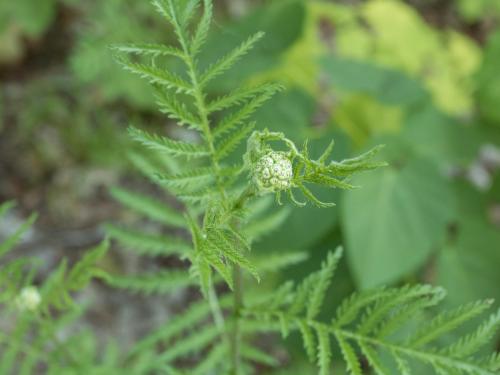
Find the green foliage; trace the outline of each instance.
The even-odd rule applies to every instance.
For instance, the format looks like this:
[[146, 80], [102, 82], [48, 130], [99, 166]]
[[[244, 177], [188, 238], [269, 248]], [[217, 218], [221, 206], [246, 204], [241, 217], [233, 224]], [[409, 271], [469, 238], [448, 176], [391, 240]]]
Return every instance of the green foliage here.
[[[208, 103], [204, 89], [207, 83], [227, 70], [253, 47], [256, 42], [263, 37], [263, 33], [257, 33], [224, 57], [218, 60], [203, 71], [199, 70], [198, 53], [202, 45], [200, 30], [207, 30], [211, 16], [211, 3], [205, 0], [203, 14], [200, 22], [192, 27], [194, 7], [172, 1], [155, 1], [154, 5], [171, 25], [178, 40], [178, 47], [153, 47], [165, 51], [171, 51], [184, 62], [186, 71], [182, 74], [174, 74], [170, 70], [161, 68], [152, 60], [150, 64], [138, 64], [121, 55], [116, 58], [124, 68], [146, 79], [160, 89], [159, 104], [168, 115], [198, 132], [203, 143], [196, 144], [148, 133], [132, 127], [128, 130], [132, 138], [152, 150], [165, 153], [173, 157], [180, 156], [209, 159], [201, 162], [202, 167], [180, 171], [175, 174], [159, 175], [160, 183], [188, 204], [203, 202], [209, 197], [212, 201], [205, 214], [202, 227], [194, 218], [189, 218], [191, 234], [193, 238], [194, 253], [188, 255], [202, 281], [202, 290], [207, 293], [211, 267], [215, 270], [233, 287], [232, 265], [238, 265], [258, 278], [257, 272], [244, 254], [249, 248], [246, 238], [234, 224], [234, 220], [246, 201], [257, 193], [251, 185], [239, 195], [233, 195], [232, 190], [239, 167], [235, 170], [222, 163], [238, 145], [243, 142], [255, 125], [247, 120], [254, 111], [279, 90], [280, 86], [270, 84], [254, 89], [245, 88]], [[302, 183], [309, 182], [331, 187], [351, 188], [351, 186], [331, 176], [335, 174], [344, 178], [356, 172], [376, 168], [383, 164], [366, 162], [375, 154], [376, 150], [357, 158], [339, 163], [331, 162], [325, 164], [329, 155], [325, 154], [317, 161], [310, 160], [305, 148], [300, 154], [291, 141], [287, 140], [283, 134], [255, 132], [250, 139], [245, 168], [251, 171], [257, 157], [270, 148], [263, 143], [274, 140], [284, 141], [290, 149], [292, 162], [297, 157], [296, 174], [293, 182], [295, 187], [299, 188], [309, 200], [320, 206], [325, 206]], [[115, 51], [150, 56], [152, 48], [148, 44], [143, 49], [136, 44], [132, 46], [114, 46]], [[221, 109], [227, 110], [235, 105], [237, 109], [212, 126], [210, 114]], [[185, 96], [191, 97], [191, 103], [187, 103]]]
[[[285, 190], [292, 202], [300, 208], [306, 204], [298, 201], [293, 194], [293, 188], [298, 188], [307, 200], [321, 208], [332, 207], [334, 203], [323, 203], [306, 187], [305, 183], [314, 184], [330, 188], [352, 189], [355, 187], [347, 182], [354, 174], [364, 171], [375, 169], [387, 165], [383, 162], [374, 162], [370, 160], [381, 150], [381, 145], [355, 158], [347, 159], [340, 162], [328, 161], [334, 145], [333, 140], [317, 160], [310, 159], [307, 140], [302, 151], [298, 150], [294, 143], [285, 137], [284, 133], [270, 132], [266, 129], [262, 132], [254, 132], [247, 142], [247, 152], [244, 157], [246, 165], [251, 171], [259, 193], [264, 193], [275, 190], [279, 203], [281, 191]], [[287, 186], [273, 185], [269, 188], [261, 185], [259, 181], [261, 171], [256, 169], [256, 165], [264, 160], [263, 168], [273, 169], [277, 167], [272, 165], [266, 166], [267, 158], [274, 152], [269, 143], [273, 141], [282, 142], [288, 150], [284, 155], [292, 165], [293, 170]]]
[[[70, 267], [65, 260], [39, 285], [34, 286], [35, 278], [39, 264], [34, 258], [20, 257], [9, 260], [7, 253], [12, 252], [22, 237], [33, 224], [36, 216], [32, 215], [27, 221], [20, 225], [13, 234], [0, 244], [2, 251], [0, 255], [2, 267], [0, 269], [0, 305], [7, 310], [2, 316], [13, 323], [10, 328], [2, 327], [0, 334], [0, 374], [34, 374], [37, 367], [44, 366], [51, 373], [59, 373], [67, 366], [78, 367], [77, 348], [73, 351], [61, 349], [74, 338], [69, 336], [63, 343], [58, 337], [58, 331], [71, 325], [83, 312], [73, 300], [71, 294], [85, 288], [93, 277], [105, 277], [104, 272], [95, 266], [105, 254], [108, 248], [107, 241], [87, 251], [81, 259]], [[12, 207], [12, 203], [8, 202], [0, 205], [0, 219], [3, 219]]]
[[56, 0], [44, 0], [33, 3], [27, 0], [13, 2], [5, 1], [0, 4], [0, 41], [2, 42], [0, 48], [0, 62], [9, 62], [18, 59], [22, 53], [23, 46], [21, 44], [22, 37], [27, 37], [31, 39], [36, 39], [40, 38], [50, 25], [55, 16], [56, 10]]
[[[414, 9], [433, 17], [424, 3], [412, 7], [401, 1], [377, 0], [347, 5], [336, 2], [287, 0], [256, 5], [231, 25], [224, 18], [234, 9], [208, 0], [156, 0], [153, 8], [146, 2], [116, 0], [79, 2], [67, 0], [59, 10], [63, 40], [76, 29], [76, 45], [69, 52], [71, 76], [62, 65], [67, 51], [44, 65], [59, 37], [38, 43], [53, 18], [55, 1], [0, 5], [0, 21], [9, 25], [4, 33], [0, 24], [0, 61], [5, 61], [3, 50], [28, 48], [35, 57], [9, 77], [0, 98], [12, 98], [3, 108], [7, 136], [18, 122], [38, 155], [48, 143], [53, 167], [66, 156], [53, 151], [53, 142], [83, 163], [125, 145], [111, 127], [130, 117], [129, 135], [139, 148], [127, 151], [131, 163], [156, 187], [154, 197], [137, 189], [111, 189], [111, 195], [129, 211], [124, 224], [107, 224], [107, 234], [130, 254], [146, 258], [147, 270], [131, 274], [112, 265], [110, 275], [94, 267], [105, 254], [105, 244], [89, 251], [74, 265], [64, 261], [45, 279], [32, 258], [17, 258], [12, 250], [34, 217], [0, 245], [0, 301], [6, 308], [6, 333], [0, 331], [0, 374], [32, 374], [42, 368], [53, 374], [249, 374], [257, 371], [271, 374], [314, 373], [295, 353], [285, 360], [274, 333], [300, 332], [285, 342], [289, 350], [300, 339], [310, 361], [323, 374], [432, 374], [491, 374], [500, 371], [500, 357], [492, 349], [500, 321], [498, 312], [476, 325], [498, 292], [498, 230], [493, 222], [498, 192], [498, 164], [479, 147], [498, 143], [497, 38], [491, 34], [481, 67], [481, 46], [462, 33], [432, 27]], [[72, 294], [83, 288], [94, 275], [111, 286], [142, 295], [174, 293], [192, 301], [200, 288], [204, 298], [185, 310], [170, 305], [177, 315], [156, 327], [130, 350], [117, 343], [102, 344], [100, 336], [73, 323], [82, 312], [72, 301]], [[497, 15], [493, 0], [457, 0], [460, 15], [476, 25], [466, 27], [454, 13], [453, 30], [461, 29], [481, 40]], [[285, 275], [305, 274], [331, 244], [346, 242], [346, 262], [341, 261], [339, 251], [328, 255], [320, 271], [311, 273], [298, 285], [290, 281], [276, 288], [282, 268], [305, 262]], [[357, 174], [386, 164], [375, 160], [379, 147], [353, 159], [352, 154], [382, 142], [388, 145], [380, 154], [391, 166], [375, 173]], [[472, 194], [456, 188], [466, 179], [477, 182], [478, 168], [492, 180]], [[41, 74], [59, 93], [17, 84], [28, 73], [31, 81]], [[169, 123], [156, 132], [141, 125], [159, 122], [152, 110], [155, 102], [161, 113], [181, 127], [176, 129]], [[383, 284], [399, 285], [402, 280], [413, 283], [422, 280], [444, 286], [450, 293], [445, 300], [443, 289], [422, 285], [372, 289]], [[64, 136], [53, 141], [30, 131], [43, 121], [43, 130], [56, 130]], [[279, 168], [267, 177], [264, 168], [255, 168], [270, 154]], [[18, 86], [31, 94], [17, 98]], [[338, 203], [340, 211], [316, 209], [331, 206]], [[344, 298], [356, 286], [362, 290]], [[124, 68], [118, 70], [111, 56]], [[212, 29], [214, 13], [219, 20]], [[330, 160], [332, 151], [340, 162]], [[132, 43], [114, 45], [122, 39]], [[165, 31], [164, 20], [172, 27]]]
[[[445, 294], [442, 289], [426, 285], [406, 286], [401, 288], [387, 289], [352, 296], [345, 299], [329, 324], [317, 320], [317, 315], [326, 297], [325, 291], [331, 283], [331, 278], [343, 250], [339, 248], [335, 253], [329, 253], [327, 260], [322, 266], [321, 270], [309, 276], [294, 289], [287, 288], [287, 295], [275, 304], [264, 303], [247, 306], [244, 311], [246, 318], [280, 321], [285, 335], [289, 329], [300, 330], [305, 349], [311, 359], [317, 358], [319, 374], [329, 374], [332, 353], [330, 337], [337, 342], [350, 374], [361, 374], [361, 358], [365, 359], [373, 370], [378, 374], [401, 373], [410, 374], [414, 373], [415, 362], [422, 362], [436, 373], [495, 374], [495, 369], [491, 364], [490, 359], [481, 357], [481, 350], [490, 340], [498, 329], [500, 324], [500, 312], [495, 313], [475, 330], [459, 339], [456, 343], [442, 350], [436, 347], [440, 340], [466, 323], [483, 314], [492, 304], [490, 300], [466, 305], [454, 310], [442, 312], [430, 320], [426, 319], [428, 310], [443, 300]], [[408, 324], [411, 317], [420, 317], [421, 322], [416, 327]], [[382, 353], [390, 357], [390, 362]]]
[[[208, 83], [231, 70], [232, 65], [246, 55], [263, 34], [257, 33], [210, 65], [201, 59], [212, 15], [212, 3], [206, 0], [199, 15], [199, 1], [156, 0], [153, 4], [171, 26], [177, 40], [177, 46], [138, 44], [113, 47], [120, 65], [150, 82], [156, 88], [158, 105], [167, 116], [197, 135], [184, 139], [174, 139], [130, 127], [129, 135], [154, 153], [164, 154], [176, 161], [174, 171], [157, 171], [141, 161], [138, 166], [146, 175], [184, 203], [192, 246], [181, 246], [182, 250], [170, 251], [183, 240], [110, 226], [110, 234], [143, 256], [178, 255], [190, 261], [190, 276], [179, 271], [166, 270], [141, 276], [112, 276], [108, 281], [113, 285], [144, 293], [169, 291], [173, 288], [199, 285], [210, 311], [214, 322], [200, 328], [195, 336], [186, 333], [172, 346], [160, 352], [150, 366], [165, 366], [166, 372], [177, 374], [176, 360], [191, 353], [205, 353], [191, 374], [218, 367], [222, 358], [229, 355], [232, 361], [218, 370], [240, 374], [246, 360], [270, 363], [270, 358], [245, 344], [240, 330], [274, 331], [277, 323], [284, 337], [292, 330], [299, 329], [309, 358], [317, 364], [321, 374], [329, 374], [332, 355], [331, 338], [335, 338], [346, 361], [348, 372], [361, 374], [361, 356], [378, 373], [388, 373], [386, 368], [399, 368], [404, 374], [413, 371], [414, 362], [421, 362], [439, 372], [444, 370], [488, 374], [490, 364], [471, 361], [469, 357], [487, 341], [475, 344], [480, 333], [473, 333], [456, 350], [446, 353], [429, 346], [482, 312], [491, 302], [468, 305], [431, 322], [432, 328], [426, 329], [419, 320], [444, 297], [443, 289], [422, 285], [355, 294], [342, 302], [331, 324], [319, 320], [333, 274], [341, 257], [341, 250], [328, 255], [320, 271], [310, 274], [296, 289], [290, 281], [272, 293], [242, 300], [241, 269], [259, 281], [265, 268], [253, 263], [247, 255], [254, 240], [267, 230], [258, 228], [263, 222], [280, 223], [283, 218], [257, 215], [254, 219], [247, 206], [267, 193], [274, 193], [279, 204], [283, 191], [296, 206], [306, 205], [296, 194], [319, 207], [329, 207], [334, 204], [322, 202], [310, 187], [316, 185], [329, 189], [353, 189], [353, 175], [387, 165], [373, 159], [382, 148], [376, 147], [359, 156], [336, 162], [330, 160], [334, 142], [327, 145], [319, 155], [312, 157], [307, 141], [300, 150], [284, 133], [263, 129], [249, 134], [256, 125], [250, 118], [264, 102], [282, 89], [280, 85], [245, 86], [212, 100]], [[407, 171], [414, 170], [419, 177], [423, 170], [433, 182], [438, 174], [432, 163], [422, 162], [389, 168], [377, 184], [362, 180], [364, 185], [372, 185], [385, 194], [378, 210], [370, 211], [372, 215], [390, 214], [394, 211], [382, 205], [406, 205], [405, 196], [418, 193], [423, 202], [408, 210], [408, 221], [401, 221], [394, 215], [393, 226], [406, 225], [415, 230], [415, 237], [400, 237], [396, 246], [389, 235], [383, 240], [358, 233], [369, 233], [374, 222], [385, 223], [369, 216], [370, 225], [366, 228], [353, 227], [366, 212], [356, 209], [358, 192], [349, 192], [343, 210], [357, 220], [345, 219], [349, 245], [354, 249], [349, 259], [354, 264], [364, 249], [375, 254], [368, 263], [387, 265], [387, 259], [397, 255], [379, 256], [378, 252], [406, 246], [413, 249], [404, 266], [378, 275], [374, 272], [364, 273], [364, 266], [360, 266], [359, 281], [364, 288], [396, 279], [423, 263], [455, 211], [436, 216], [433, 205], [426, 204], [430, 195], [441, 205], [451, 206], [445, 180], [435, 186], [424, 184], [419, 187]], [[388, 104], [412, 104], [429, 101], [426, 91], [405, 76], [383, 68], [374, 67], [367, 72], [374, 78], [355, 85], [332, 74], [334, 84], [380, 98]], [[146, 197], [114, 193], [122, 202], [153, 219], [161, 217]], [[184, 331], [185, 324], [180, 318], [165, 328], [165, 338], [154, 333], [146, 342], [170, 339]], [[338, 60], [325, 63], [335, 71], [345, 70], [353, 77], [366, 70], [364, 66]], [[229, 287], [235, 306], [226, 305], [226, 296], [219, 301], [213, 285], [221, 280]], [[244, 165], [233, 166], [233, 156], [248, 136]], [[159, 63], [164, 56], [171, 56], [182, 61], [184, 69]], [[262, 183], [267, 163], [279, 180]], [[367, 200], [358, 207], [371, 206], [373, 198], [381, 196], [367, 190]], [[420, 233], [431, 228], [435, 233], [433, 238], [423, 238]], [[496, 325], [496, 319], [492, 318], [479, 332]], [[418, 334], [435, 332], [435, 336], [419, 339]], [[389, 363], [379, 352], [384, 350], [393, 360]], [[436, 217], [436, 223], [415, 215]], [[415, 225], [426, 221], [424, 231]], [[401, 103], [402, 91], [409, 100]], [[190, 158], [189, 169], [185, 167], [185, 158]], [[364, 241], [362, 246], [351, 241]], [[391, 199], [401, 196], [401, 201]], [[394, 89], [386, 88], [394, 83]]]
[[[139, 79], [135, 79], [122, 70], [117, 68], [109, 52], [108, 46], [120, 40], [127, 40], [131, 42], [140, 42], [148, 37], [158, 42], [164, 40], [165, 36], [159, 17], [155, 17], [148, 2], [124, 1], [120, 0], [100, 1], [90, 0], [84, 3], [78, 2], [71, 3], [84, 17], [84, 23], [78, 27], [76, 44], [70, 59], [70, 67], [78, 83], [83, 84], [88, 91], [101, 103], [112, 103], [116, 101], [123, 100], [135, 107], [144, 108], [153, 108], [153, 97], [145, 84]], [[152, 46], [141, 46], [141, 48], [148, 50]], [[132, 46], [130, 52], [134, 52]]]
[[[363, 289], [382, 285], [396, 280], [423, 265], [433, 249], [433, 245], [444, 238], [448, 223], [455, 215], [453, 195], [451, 187], [432, 163], [424, 159], [415, 159], [400, 167], [390, 167], [378, 174], [362, 176], [355, 180], [363, 189], [346, 193], [342, 210], [346, 242], [350, 250], [348, 258], [359, 284]], [[375, 209], [366, 212], [367, 204]]]
[[149, 197], [121, 189], [117, 188], [113, 188], [111, 192], [112, 196], [123, 205], [153, 220], [155, 220], [164, 224], [177, 227], [185, 227], [186, 223], [184, 217], [171, 208]]
[[500, 4], [494, 0], [456, 0], [456, 6], [461, 15], [469, 22], [476, 22], [483, 17], [489, 17], [500, 18]]
[[492, 124], [498, 125], [500, 122], [500, 114], [496, 105], [500, 96], [498, 85], [498, 75], [495, 74], [495, 66], [497, 65], [500, 54], [500, 33], [496, 32], [490, 36], [490, 38], [486, 47], [484, 60], [478, 76], [478, 90], [477, 94], [479, 102], [479, 108], [485, 119]]

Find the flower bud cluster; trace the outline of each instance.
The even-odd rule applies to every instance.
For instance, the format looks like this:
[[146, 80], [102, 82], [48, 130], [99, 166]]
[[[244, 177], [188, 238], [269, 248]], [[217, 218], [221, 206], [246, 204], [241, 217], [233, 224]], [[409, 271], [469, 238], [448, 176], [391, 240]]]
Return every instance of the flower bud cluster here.
[[19, 294], [16, 298], [15, 302], [17, 307], [20, 311], [35, 311], [41, 303], [41, 297], [39, 292], [37, 288], [32, 286], [29, 286], [22, 289]]
[[276, 191], [285, 190], [291, 187], [291, 183], [293, 172], [292, 164], [285, 152], [279, 152], [271, 151], [258, 160], [254, 168], [254, 180], [261, 191]]

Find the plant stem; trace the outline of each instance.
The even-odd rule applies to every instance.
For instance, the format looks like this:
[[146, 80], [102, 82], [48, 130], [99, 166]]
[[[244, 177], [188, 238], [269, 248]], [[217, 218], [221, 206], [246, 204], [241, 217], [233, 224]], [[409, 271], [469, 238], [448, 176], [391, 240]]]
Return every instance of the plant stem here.
[[[209, 113], [202, 86], [198, 74], [195, 59], [189, 48], [175, 12], [172, 12], [174, 25], [177, 31], [181, 45], [185, 55], [184, 60], [187, 67], [192, 86], [192, 95], [195, 101], [199, 117], [204, 138], [209, 150], [211, 162], [220, 194], [222, 204], [229, 208], [241, 207], [245, 202], [249, 198], [255, 194], [254, 189], [247, 189], [236, 202], [234, 207], [228, 207], [229, 199], [223, 184], [223, 178], [220, 167], [215, 148], [214, 139], [210, 126]], [[241, 337], [240, 326], [240, 311], [243, 306], [243, 298], [242, 275], [240, 267], [236, 263], [233, 267], [234, 288], [233, 323], [231, 332], [227, 332], [227, 329], [217, 296], [212, 282], [210, 283], [209, 298], [209, 302], [214, 320], [219, 329], [226, 334], [229, 342], [231, 353], [233, 372], [234, 375], [241, 375], [240, 344]], [[169, 1], [172, 10], [176, 9], [170, 0]]]
[[224, 318], [219, 302], [214, 286], [211, 280], [208, 295], [208, 299], [212, 314], [216, 325], [218, 329], [221, 334], [225, 334], [225, 323]]
[[242, 275], [241, 270], [239, 266], [235, 264], [233, 267], [234, 289], [233, 320], [233, 324], [230, 343], [231, 345], [231, 358], [233, 371], [233, 375], [240, 375], [241, 371], [240, 350], [241, 335], [240, 324], [240, 316], [241, 310], [243, 306], [243, 294]]

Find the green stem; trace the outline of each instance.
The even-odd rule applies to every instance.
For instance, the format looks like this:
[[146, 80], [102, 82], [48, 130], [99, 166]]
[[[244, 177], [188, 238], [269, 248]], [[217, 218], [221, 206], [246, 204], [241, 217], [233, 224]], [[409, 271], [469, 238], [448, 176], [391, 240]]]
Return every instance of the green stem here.
[[233, 324], [230, 338], [231, 360], [233, 372], [232, 375], [240, 375], [241, 371], [241, 337], [240, 320], [241, 310], [243, 307], [243, 290], [242, 275], [240, 267], [237, 265], [233, 266], [234, 289], [233, 320]]
[[211, 279], [208, 292], [208, 299], [212, 314], [216, 325], [220, 333], [224, 335], [225, 333], [225, 323], [224, 318], [214, 286]]
[[210, 124], [208, 116], [208, 112], [201, 86], [198, 77], [193, 57], [190, 55], [189, 50], [185, 49], [186, 57], [186, 63], [193, 87], [193, 94], [199, 113], [203, 134], [207, 143], [212, 164], [216, 178], [217, 185], [222, 198], [223, 203], [227, 202], [227, 194], [223, 186], [221, 170], [216, 154], [213, 135], [210, 128]]
[[[205, 99], [202, 86], [199, 79], [194, 56], [190, 50], [182, 29], [175, 13], [175, 8], [170, 0], [174, 25], [177, 30], [181, 45], [185, 55], [184, 60], [187, 66], [188, 72], [192, 86], [192, 95], [195, 101], [200, 121], [202, 132], [209, 150], [211, 162], [216, 177], [216, 181], [221, 197], [221, 201], [225, 208], [230, 210], [241, 208], [249, 198], [255, 195], [255, 191], [252, 187], [245, 190], [232, 206], [229, 206], [229, 202], [228, 195], [224, 187], [221, 169], [216, 153], [213, 135], [210, 128], [209, 113]], [[226, 334], [230, 346], [233, 372], [234, 375], [241, 375], [241, 360], [240, 349], [241, 341], [240, 314], [243, 307], [243, 298], [242, 275], [239, 265], [233, 265], [234, 288], [233, 321], [231, 332]], [[211, 283], [208, 297], [215, 323], [222, 331], [227, 332], [223, 316], [217, 296], [212, 283]]]

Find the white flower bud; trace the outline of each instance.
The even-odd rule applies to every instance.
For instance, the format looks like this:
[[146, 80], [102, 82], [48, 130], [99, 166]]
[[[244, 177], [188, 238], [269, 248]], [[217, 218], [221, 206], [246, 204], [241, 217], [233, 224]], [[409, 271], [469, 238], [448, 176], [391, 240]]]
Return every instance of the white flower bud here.
[[261, 191], [276, 191], [288, 189], [291, 185], [291, 181], [293, 174], [292, 162], [289, 160], [284, 152], [270, 152], [259, 159], [254, 168], [254, 180]]
[[16, 298], [15, 302], [19, 310], [24, 311], [35, 311], [41, 302], [41, 296], [37, 288], [32, 286], [24, 287]]

